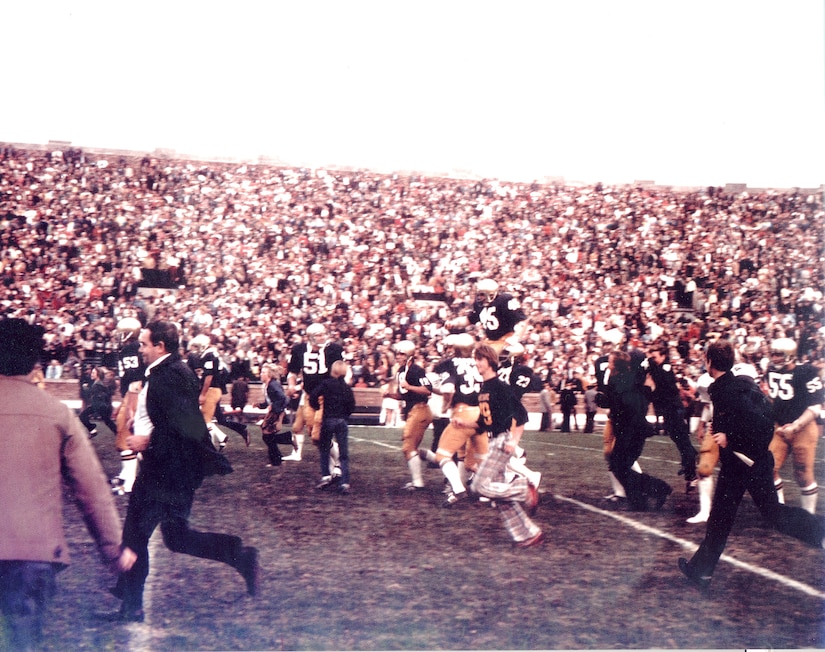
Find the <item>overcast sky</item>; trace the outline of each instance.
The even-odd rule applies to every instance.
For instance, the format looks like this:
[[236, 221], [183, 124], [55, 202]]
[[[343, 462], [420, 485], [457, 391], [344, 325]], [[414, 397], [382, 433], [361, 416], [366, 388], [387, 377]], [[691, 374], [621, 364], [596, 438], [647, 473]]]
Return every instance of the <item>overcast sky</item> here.
[[825, 181], [825, 18], [822, 0], [630, 0], [488, 1], [482, 0], [225, 2], [11, 1], [2, 4], [3, 101], [0, 105], [0, 141], [44, 143], [50, 140], [70, 141], [76, 146], [152, 150], [160, 148], [211, 156], [257, 157], [263, 153], [293, 164], [367, 166], [383, 170], [466, 171], [512, 179], [563, 177], [567, 180], [617, 182], [644, 180], [681, 185], [818, 186]]

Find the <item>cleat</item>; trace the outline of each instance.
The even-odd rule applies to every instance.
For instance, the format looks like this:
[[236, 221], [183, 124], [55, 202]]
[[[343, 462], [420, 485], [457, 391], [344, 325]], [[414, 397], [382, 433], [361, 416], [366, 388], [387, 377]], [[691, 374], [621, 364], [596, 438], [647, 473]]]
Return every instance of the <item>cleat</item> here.
[[296, 450], [294, 452], [287, 456], [283, 457], [283, 461], [296, 461], [300, 462], [302, 458], [301, 459], [301, 455], [298, 455]]
[[411, 493], [419, 492], [425, 490], [425, 487], [416, 485], [412, 482], [407, 482], [402, 488], [402, 490]]
[[340, 495], [350, 495], [351, 493], [351, 488], [349, 484], [345, 483], [341, 484], [338, 490]]
[[332, 471], [331, 474], [332, 478], [335, 479], [339, 478], [342, 476], [342, 472], [340, 466], [335, 466]]
[[697, 576], [691, 568], [687, 559], [679, 557], [678, 561], [679, 569], [688, 579], [696, 587], [703, 591], [709, 588], [712, 577], [710, 576]]
[[525, 540], [516, 542], [514, 543], [515, 547], [522, 548], [527, 548], [539, 545], [544, 542], [544, 533], [540, 531], [538, 534]]
[[665, 492], [655, 498], [654, 509], [658, 511], [662, 508], [668, 497], [672, 492], [672, 488], [668, 486]]
[[324, 490], [332, 485], [333, 481], [331, 476], [323, 476], [320, 481], [315, 487], [316, 490]]
[[450, 492], [447, 497], [445, 501], [442, 503], [442, 507], [449, 508], [461, 502], [466, 500], [468, 497], [468, 491], [463, 491], [458, 493]]
[[534, 516], [537, 510], [539, 503], [539, 496], [537, 488], [533, 485], [529, 483], [528, 488], [528, 495], [524, 503], [525, 510], [528, 516]]
[[259, 574], [258, 551], [255, 547], [247, 546], [242, 548], [238, 562], [236, 567], [243, 577], [246, 583], [247, 589], [247, 593], [251, 596], [257, 595]]

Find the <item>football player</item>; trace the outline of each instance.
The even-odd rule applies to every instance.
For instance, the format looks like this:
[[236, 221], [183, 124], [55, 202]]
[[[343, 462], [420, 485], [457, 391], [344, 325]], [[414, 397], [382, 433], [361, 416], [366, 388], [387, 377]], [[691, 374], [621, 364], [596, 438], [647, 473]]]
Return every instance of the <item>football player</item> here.
[[[606, 392], [610, 374], [610, 355], [624, 336], [617, 329], [612, 329], [604, 333], [601, 354], [594, 363], [594, 373], [596, 381], [597, 402], [602, 408], [607, 407]], [[626, 500], [626, 493], [623, 486], [609, 468], [610, 460], [610, 455], [615, 445], [615, 436], [611, 419], [609, 414], [603, 432], [603, 453], [608, 465], [608, 473], [613, 493], [605, 496], [605, 500], [615, 503]], [[638, 473], [643, 473], [637, 459], [631, 468]]]
[[523, 339], [522, 335], [527, 328], [526, 315], [520, 305], [519, 300], [509, 293], [500, 293], [498, 283], [491, 279], [481, 279], [476, 286], [476, 297], [471, 312], [467, 315], [456, 318], [447, 323], [447, 328], [452, 331], [457, 329], [465, 328], [471, 324], [481, 324], [485, 333], [485, 343], [491, 345], [499, 355], [508, 343], [516, 343]]
[[[521, 440], [528, 418], [528, 413], [522, 402], [523, 395], [529, 392], [538, 392], [541, 388], [541, 381], [529, 366], [524, 364], [524, 358], [525, 348], [519, 343], [509, 343], [499, 354], [499, 366], [497, 372], [498, 377], [510, 386], [517, 401], [516, 409], [518, 414], [515, 418], [511, 432]], [[538, 488], [541, 480], [541, 472], [530, 470], [526, 465], [526, 453], [521, 445], [516, 445], [513, 455], [507, 465], [508, 471], [525, 476], [534, 487]]]
[[[309, 431], [313, 445], [318, 446], [320, 442], [320, 430], [323, 413], [323, 403], [320, 410], [314, 410], [307, 399], [309, 395], [324, 379], [329, 377], [333, 362], [343, 359], [344, 350], [340, 343], [329, 341], [326, 327], [319, 323], [313, 323], [306, 328], [306, 341], [292, 346], [287, 366], [288, 376], [287, 396], [294, 398], [301, 394], [292, 430], [294, 438], [293, 444], [294, 450], [292, 454], [282, 459], [286, 461], [301, 461], [305, 429]], [[338, 450], [337, 445], [334, 441], [330, 453], [333, 464], [333, 476], [338, 474]]]
[[652, 346], [647, 359], [644, 364], [647, 371], [647, 384], [651, 389], [652, 402], [657, 415], [662, 417], [664, 430], [676, 446], [681, 458], [680, 475], [684, 475], [687, 491], [693, 489], [692, 484], [696, 477], [696, 466], [697, 452], [690, 441], [690, 428], [684, 405], [681, 398], [677, 378], [669, 359], [670, 353], [668, 345], [660, 342]]
[[138, 337], [142, 327], [141, 321], [133, 317], [124, 317], [118, 321], [116, 329], [119, 342], [118, 361], [118, 372], [119, 386], [122, 399], [115, 418], [116, 432], [115, 446], [119, 452], [121, 460], [121, 469], [119, 475], [111, 479], [113, 493], [120, 495], [131, 493], [138, 469], [138, 454], [127, 446], [126, 439], [131, 435], [131, 427], [137, 405], [138, 397], [145, 379], [145, 366], [139, 353]]
[[825, 396], [820, 372], [810, 363], [798, 364], [796, 359], [797, 345], [792, 339], [783, 337], [773, 340], [770, 347], [770, 366], [767, 373], [768, 394], [772, 398], [776, 427], [769, 449], [775, 459], [774, 480], [780, 502], [784, 503], [783, 481], [778, 474], [789, 454], [793, 454], [793, 470], [796, 481], [800, 488], [802, 509], [815, 514], [818, 489], [814, 474], [814, 464], [818, 435], [817, 422]]
[[[719, 447], [715, 440], [709, 434], [708, 428], [712, 421], [712, 405], [709, 392], [709, 388], [713, 380], [709, 373], [705, 372], [697, 379], [696, 396], [702, 407], [696, 430], [696, 435], [700, 445], [697, 464], [697, 478], [696, 483], [699, 495], [699, 510], [696, 515], [685, 520], [692, 524], [707, 522], [710, 514], [714, 487], [713, 473], [719, 461]], [[731, 372], [735, 375], [747, 375], [755, 380], [759, 377], [756, 368], [751, 364], [741, 362], [734, 364]]]
[[400, 396], [403, 403], [404, 427], [402, 437], [402, 451], [411, 475], [411, 480], [403, 488], [407, 491], [414, 492], [424, 488], [422, 464], [418, 451], [426, 430], [433, 421], [433, 413], [428, 403], [431, 392], [431, 384], [424, 369], [415, 362], [415, 345], [412, 341], [404, 340], [395, 345], [396, 356], [400, 365], [397, 375], [397, 384]]
[[210, 432], [213, 444], [221, 450], [226, 446], [226, 434], [212, 422], [226, 386], [220, 386], [219, 370], [220, 362], [217, 350], [211, 346], [211, 339], [206, 334], [198, 334], [190, 341], [188, 349], [187, 364], [195, 373], [199, 379], [200, 387], [199, 404], [205, 421]]
[[[422, 459], [437, 463], [450, 485], [451, 491], [442, 506], [449, 507], [470, 497], [467, 491], [470, 475], [475, 469], [478, 462], [487, 453], [488, 437], [474, 426], [479, 417], [478, 396], [482, 381], [472, 354], [476, 339], [468, 333], [448, 335], [444, 341], [445, 345], [452, 348], [452, 356], [438, 363], [433, 370], [442, 378], [442, 385], [449, 385], [453, 390], [451, 406], [451, 420], [441, 435], [436, 452], [420, 449], [419, 454]], [[454, 461], [453, 456], [458, 457], [458, 462]]]

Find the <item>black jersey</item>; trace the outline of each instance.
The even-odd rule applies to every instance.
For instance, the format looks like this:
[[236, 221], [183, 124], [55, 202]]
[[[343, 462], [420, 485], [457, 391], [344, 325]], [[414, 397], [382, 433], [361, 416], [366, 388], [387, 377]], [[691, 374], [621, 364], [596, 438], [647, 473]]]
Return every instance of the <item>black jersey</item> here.
[[781, 426], [792, 422], [804, 413], [807, 408], [816, 405], [821, 405], [825, 400], [825, 393], [822, 381], [816, 368], [809, 364], [796, 365], [792, 370], [787, 371], [777, 368], [770, 368], [766, 376], [769, 388], [769, 395], [773, 402], [773, 411], [776, 422]]
[[288, 373], [301, 374], [303, 381], [303, 389], [309, 395], [325, 378], [329, 377], [332, 364], [338, 360], [343, 360], [343, 348], [339, 343], [331, 342], [319, 347], [313, 346], [308, 343], [300, 343], [293, 346], [287, 366]]
[[480, 411], [478, 422], [480, 429], [486, 432], [491, 436], [496, 436], [502, 432], [509, 431], [516, 413], [517, 401], [512, 389], [509, 385], [496, 376], [483, 382], [478, 398]]
[[498, 377], [512, 387], [513, 393], [520, 402], [525, 393], [541, 391], [541, 381], [531, 368], [522, 364], [514, 364], [500, 367], [497, 372]]
[[118, 369], [118, 376], [121, 395], [125, 396], [131, 383], [137, 381], [144, 381], [146, 368], [139, 353], [139, 343], [136, 341], [132, 341], [123, 346], [119, 352], [117, 361]]
[[455, 389], [452, 399], [451, 406], [462, 404], [473, 406], [478, 405], [478, 396], [483, 380], [472, 357], [468, 358], [460, 358], [456, 357], [441, 361], [435, 366], [434, 371], [438, 374], [442, 384], [448, 382], [454, 385]]
[[190, 354], [187, 360], [187, 364], [195, 373], [199, 380], [199, 386], [202, 390], [206, 378], [210, 378], [209, 383], [210, 388], [217, 388], [224, 392], [226, 391], [226, 380], [224, 375], [221, 370], [221, 364], [219, 356], [216, 350], [212, 348], [208, 348], [199, 356]]
[[610, 355], [603, 355], [596, 359], [594, 363], [594, 371], [595, 375], [597, 392], [605, 392], [608, 382], [610, 374], [610, 370], [609, 366], [610, 362]]
[[675, 371], [670, 363], [666, 361], [660, 365], [649, 358], [645, 362], [646, 368], [652, 379], [655, 384], [655, 389], [652, 393], [652, 401], [656, 410], [662, 410], [681, 406], [681, 400]]
[[429, 402], [430, 393], [424, 394], [410, 391], [402, 387], [402, 381], [405, 380], [409, 384], [413, 386], [431, 388], [431, 382], [423, 368], [418, 365], [413, 363], [408, 366], [401, 367], [397, 375], [399, 392], [404, 403], [404, 415], [408, 414], [412, 407], [417, 404]]
[[480, 302], [475, 303], [471, 312], [468, 317], [470, 323], [480, 323], [484, 329], [486, 337], [490, 340], [499, 340], [514, 332], [516, 325], [526, 319], [526, 315], [520, 306], [519, 300], [507, 293], [501, 293], [487, 306]]

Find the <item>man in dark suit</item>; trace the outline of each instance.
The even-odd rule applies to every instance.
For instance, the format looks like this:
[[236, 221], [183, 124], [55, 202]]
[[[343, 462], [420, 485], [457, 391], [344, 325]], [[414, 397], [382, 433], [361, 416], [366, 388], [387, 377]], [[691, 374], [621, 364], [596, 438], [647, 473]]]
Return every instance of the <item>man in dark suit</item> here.
[[250, 596], [257, 592], [258, 565], [256, 548], [243, 545], [239, 537], [225, 534], [197, 532], [189, 528], [188, 519], [196, 490], [207, 475], [230, 473], [232, 469], [225, 457], [214, 449], [198, 404], [198, 379], [180, 358], [178, 329], [173, 323], [152, 322], [139, 334], [140, 353], [147, 368], [147, 382], [140, 394], [134, 420], [133, 433], [127, 440], [130, 449], [141, 452], [142, 462], [130, 499], [123, 534], [123, 545], [136, 553], [137, 561], [128, 572], [121, 574], [113, 593], [123, 601], [120, 611], [112, 615], [115, 620], [140, 623], [144, 617], [142, 605], [143, 587], [149, 571], [148, 542], [155, 528], [160, 525], [164, 543], [170, 550], [229, 564], [243, 575]]

